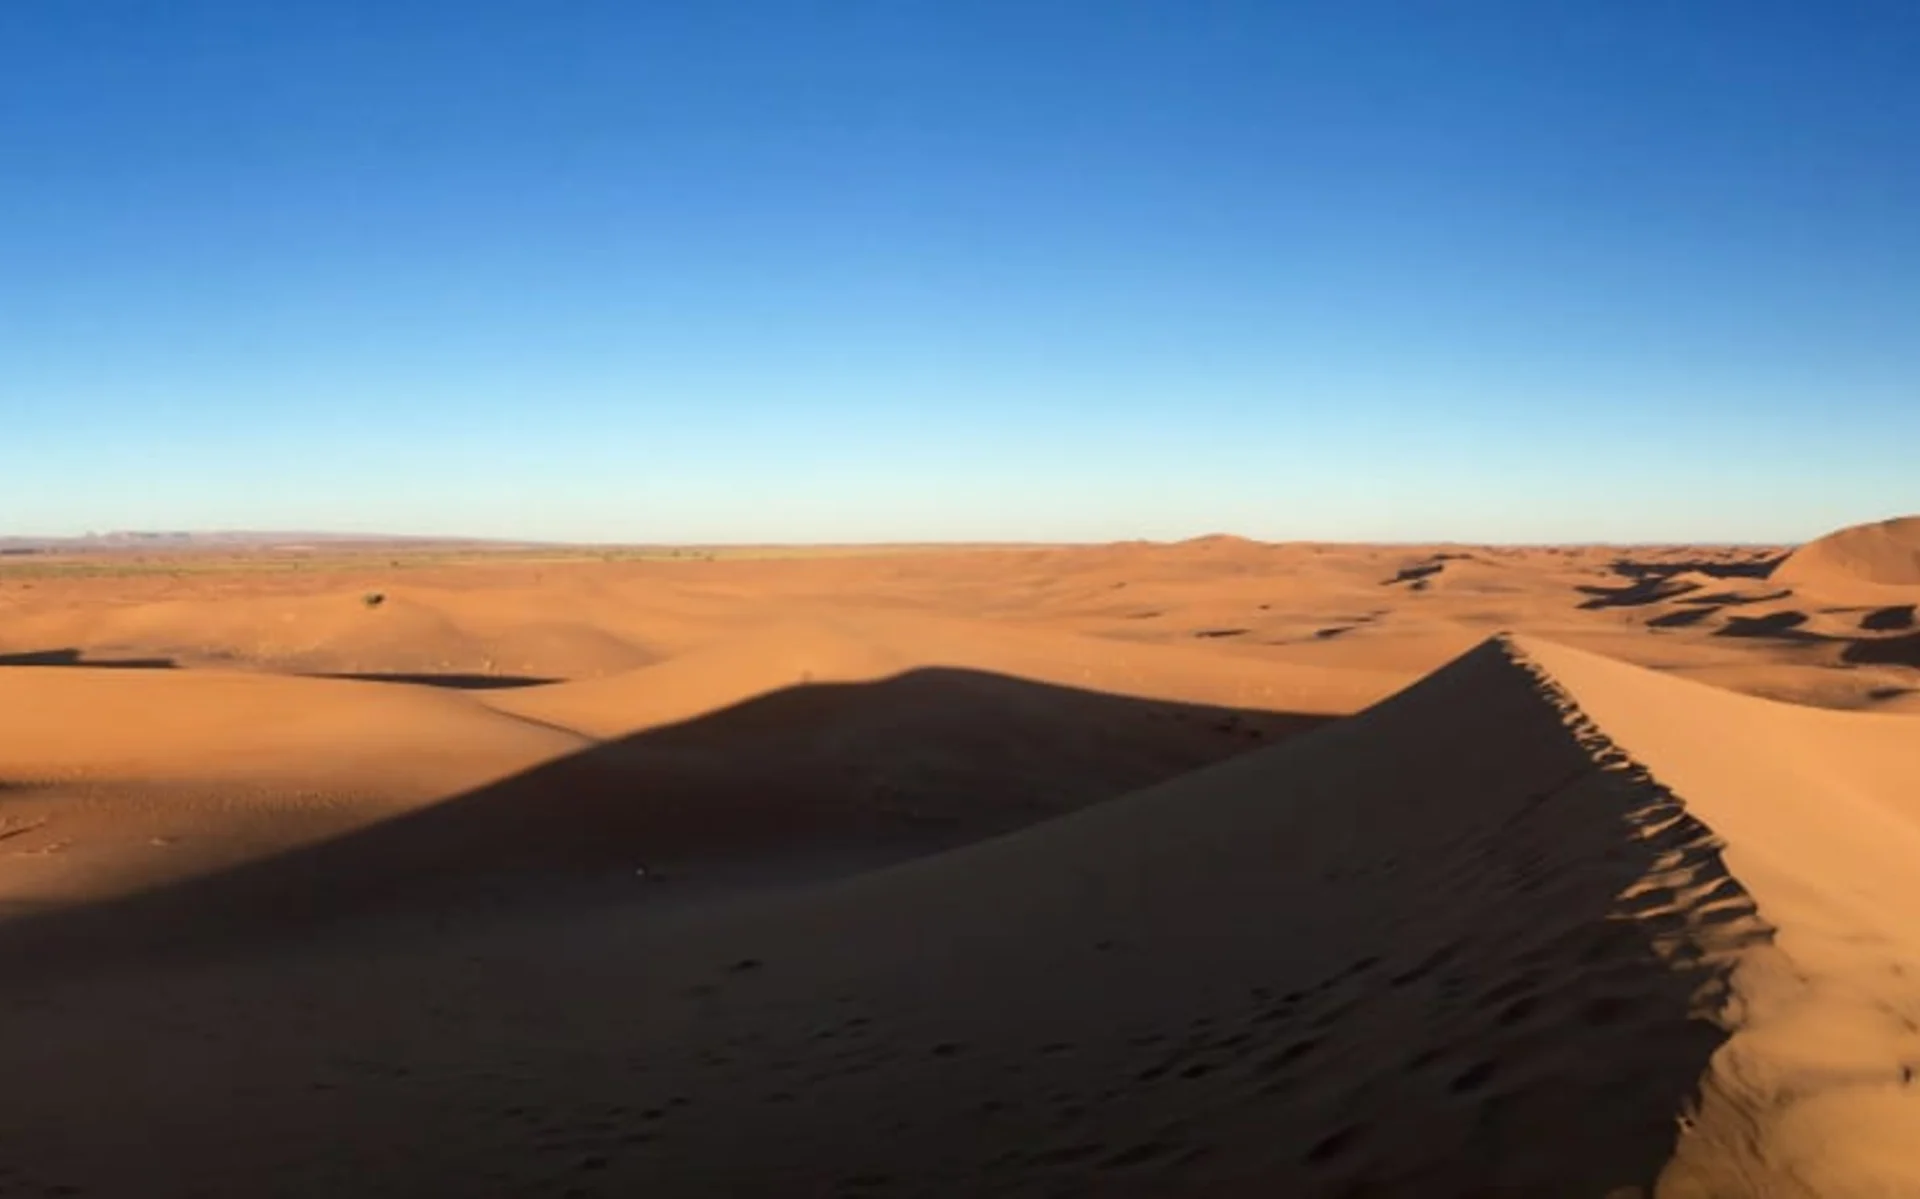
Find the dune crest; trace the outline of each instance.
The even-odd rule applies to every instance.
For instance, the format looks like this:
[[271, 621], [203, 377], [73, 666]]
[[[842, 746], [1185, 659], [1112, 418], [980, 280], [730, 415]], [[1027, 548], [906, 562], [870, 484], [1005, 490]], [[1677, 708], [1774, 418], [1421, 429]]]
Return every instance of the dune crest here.
[[1920, 586], [1920, 516], [1909, 516], [1850, 526], [1807, 543], [1791, 553], [1774, 572], [1775, 581], [1799, 586], [1830, 587], [1863, 584], [1904, 587]]
[[[1920, 853], [1920, 746], [1910, 717], [1807, 709], [1727, 692], [1680, 679], [1651, 679], [1639, 669], [1562, 646], [1526, 641], [1522, 652], [1541, 665], [1622, 748], [1684, 798], [1687, 813], [1713, 829], [1731, 877], [1751, 901], [1751, 910], [1715, 899], [1700, 914], [1724, 930], [1762, 919], [1767, 933], [1741, 945], [1720, 1019], [1734, 1034], [1717, 1053], [1661, 1194], [1686, 1197], [1734, 1194], [1827, 1195], [1920, 1193], [1920, 1163], [1908, 1147], [1920, 1142], [1920, 1089], [1912, 1085], [1920, 1057], [1920, 981], [1909, 973], [1920, 956], [1920, 890], [1912, 871]], [[1662, 895], [1698, 892], [1698, 881], [1676, 876], [1658, 883]]]
[[[806, 985], [904, 999], [927, 974], [964, 980], [990, 1026], [873, 1003], [860, 1009], [885, 1048], [834, 1094], [877, 1121], [904, 1103], [940, 1131], [917, 1147], [930, 1156], [967, 1122], [955, 1100], [1011, 1109], [1036, 1092], [1054, 1094], [1056, 1134], [1023, 1127], [1039, 1144], [960, 1169], [952, 1193], [1043, 1193], [1047, 1186], [1094, 1177], [1102, 1194], [1241, 1193], [1246, 1186], [1300, 1194], [1618, 1194], [1637, 1187], [1665, 1196], [1851, 1194], [1920, 1181], [1902, 1162], [1910, 1136], [1913, 989], [1899, 970], [1916, 910], [1902, 867], [1920, 847], [1897, 788], [1920, 781], [1920, 751], [1903, 719], [1817, 712], [1727, 693], [1543, 642], [1500, 637], [1353, 720], [1022, 834], [849, 884], [813, 909], [747, 922], [692, 954], [839, 941], [891, 962], [921, 943], [913, 968], [827, 960], [799, 968]], [[717, 1162], [719, 1126], [806, 1152], [673, 1182], [761, 1193], [862, 1152], [828, 1132], [749, 1105], [660, 1130], [697, 1163]], [[730, 994], [747, 1010], [736, 1036], [795, 1000], [772, 977]], [[915, 1069], [913, 1039], [966, 1048], [966, 1067]], [[932, 1182], [905, 1158], [883, 1154], [872, 1175]], [[1823, 784], [1817, 762], [1831, 752], [1853, 764]], [[1045, 1045], [1068, 1046], [1074, 1067], [1048, 1071]], [[1047, 970], [1055, 993], [1026, 994], [1020, 982]], [[1837, 856], [1870, 861], [1860, 891]]]

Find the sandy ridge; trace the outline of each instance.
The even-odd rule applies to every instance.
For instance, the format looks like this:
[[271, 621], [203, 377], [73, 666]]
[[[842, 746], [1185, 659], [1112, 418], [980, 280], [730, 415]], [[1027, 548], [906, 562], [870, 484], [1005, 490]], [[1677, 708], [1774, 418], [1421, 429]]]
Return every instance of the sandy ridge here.
[[1920, 986], [1910, 967], [1920, 956], [1920, 892], [1911, 865], [1920, 858], [1920, 828], [1912, 788], [1920, 782], [1920, 744], [1907, 717], [1805, 709], [1670, 678], [1651, 688], [1631, 667], [1561, 646], [1531, 642], [1525, 651], [1581, 701], [1581, 706], [1682, 794], [1689, 814], [1715, 829], [1715, 854], [1746, 897], [1737, 905], [1712, 904], [1719, 953], [1730, 955], [1726, 997], [1711, 1013], [1730, 1038], [1713, 1056], [1660, 1193], [1687, 1199], [1733, 1194], [1772, 1196], [1872, 1196], [1920, 1193], [1920, 1165], [1909, 1147], [1920, 1142]]

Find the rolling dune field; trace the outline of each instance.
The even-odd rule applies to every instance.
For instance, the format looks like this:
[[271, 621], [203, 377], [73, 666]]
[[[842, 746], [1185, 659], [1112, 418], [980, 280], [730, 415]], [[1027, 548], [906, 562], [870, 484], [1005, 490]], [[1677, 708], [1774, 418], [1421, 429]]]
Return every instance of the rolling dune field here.
[[1829, 1196], [1920, 1195], [1920, 517], [1845, 530], [1800, 548], [1368, 546], [1243, 541], [642, 555], [521, 549], [408, 556], [375, 544], [313, 554], [24, 555], [0, 560], [0, 1071], [0, 1194], [190, 1195]]

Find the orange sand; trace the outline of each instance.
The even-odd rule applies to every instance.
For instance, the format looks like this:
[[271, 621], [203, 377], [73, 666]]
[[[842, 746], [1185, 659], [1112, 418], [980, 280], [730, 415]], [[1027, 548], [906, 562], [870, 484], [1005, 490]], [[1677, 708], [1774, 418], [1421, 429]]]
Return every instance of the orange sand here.
[[1241, 542], [643, 562], [497, 559], [397, 568], [375, 554], [310, 570], [211, 569], [189, 558], [102, 572], [0, 567], [0, 1059], [1, 1194], [1310, 1195], [1920, 1195], [1920, 984], [1920, 745], [1914, 585], [1889, 575], [1879, 533], [1783, 550], [1326, 546]]

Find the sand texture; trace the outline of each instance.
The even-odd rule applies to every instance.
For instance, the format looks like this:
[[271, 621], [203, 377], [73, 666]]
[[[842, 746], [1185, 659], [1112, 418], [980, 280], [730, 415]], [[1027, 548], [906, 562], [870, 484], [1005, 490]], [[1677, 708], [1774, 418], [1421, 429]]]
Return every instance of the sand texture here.
[[634, 560], [530, 552], [402, 562], [374, 550], [264, 570], [188, 556], [0, 564], [0, 1061], [0, 1195], [1343, 1196], [1920, 1196], [1920, 592], [1911, 519], [1785, 548], [1268, 545], [1246, 541]]

